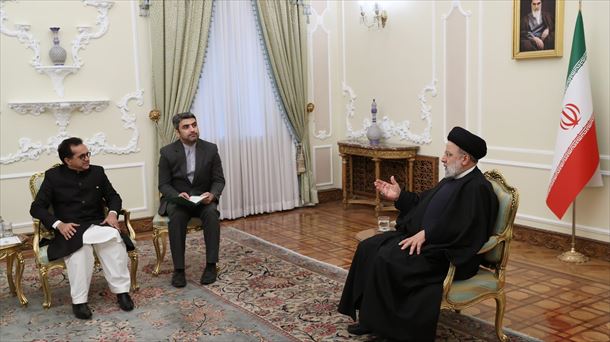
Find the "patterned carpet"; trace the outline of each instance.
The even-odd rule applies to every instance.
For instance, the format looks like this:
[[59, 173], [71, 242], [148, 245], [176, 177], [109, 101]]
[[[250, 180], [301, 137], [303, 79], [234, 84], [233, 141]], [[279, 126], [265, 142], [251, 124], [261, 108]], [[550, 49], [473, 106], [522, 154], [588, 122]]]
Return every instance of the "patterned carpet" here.
[[[171, 260], [166, 260], [158, 277], [151, 276], [154, 260], [154, 250], [150, 241], [139, 241], [140, 267], [138, 274], [140, 289], [132, 295], [137, 308], [127, 314], [119, 309], [114, 295], [109, 292], [101, 271], [95, 271], [89, 296], [89, 304], [93, 312], [93, 320], [84, 321], [73, 318], [67, 278], [63, 272], [53, 272], [51, 280], [53, 298], [52, 307], [46, 311], [42, 307], [42, 296], [33, 260], [27, 259], [23, 286], [30, 305], [21, 308], [16, 298], [10, 295], [6, 281], [0, 282], [0, 329], [3, 341], [41, 340], [52, 341], [75, 341], [86, 340], [109, 341], [158, 341], [163, 340], [202, 341], [368, 341], [372, 337], [355, 337], [348, 334], [345, 328], [352, 320], [335, 312], [346, 274], [345, 270], [321, 263], [271, 244], [233, 228], [223, 228], [221, 244], [221, 271], [217, 282], [207, 287], [199, 285], [205, 254], [201, 236], [197, 234], [190, 234], [187, 239], [187, 288], [175, 289], [170, 284]], [[496, 341], [493, 326], [488, 323], [450, 312], [443, 312], [437, 332], [437, 341]], [[510, 334], [511, 341], [533, 341], [526, 337]], [[0, 279], [6, 279], [6, 265], [2, 263]]]

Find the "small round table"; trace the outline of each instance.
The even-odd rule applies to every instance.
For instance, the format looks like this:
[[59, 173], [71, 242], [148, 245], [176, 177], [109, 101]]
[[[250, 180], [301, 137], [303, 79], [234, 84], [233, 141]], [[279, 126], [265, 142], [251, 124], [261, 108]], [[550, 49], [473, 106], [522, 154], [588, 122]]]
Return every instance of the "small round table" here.
[[356, 238], [358, 241], [362, 241], [375, 235], [378, 234], [382, 233], [376, 228], [371, 228], [360, 232], [356, 234]]
[[[26, 305], [28, 301], [23, 292], [21, 284], [24, 267], [24, 260], [22, 254], [23, 249], [28, 241], [28, 237], [22, 234], [20, 235], [15, 235], [14, 237], [18, 238], [19, 242], [12, 243], [4, 245], [0, 245], [0, 260], [6, 258], [7, 266], [7, 277], [11, 293], [16, 295], [22, 305]], [[16, 257], [17, 263], [15, 266], [15, 278], [16, 282], [13, 281], [13, 265]]]

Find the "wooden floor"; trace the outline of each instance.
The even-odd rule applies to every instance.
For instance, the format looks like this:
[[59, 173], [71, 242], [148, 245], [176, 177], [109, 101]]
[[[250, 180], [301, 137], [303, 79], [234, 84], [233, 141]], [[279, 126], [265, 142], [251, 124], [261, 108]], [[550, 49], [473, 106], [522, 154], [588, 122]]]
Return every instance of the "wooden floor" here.
[[[544, 248], [531, 246], [522, 242], [513, 241], [507, 275], [507, 308], [504, 321], [504, 327], [547, 341], [610, 341], [610, 263], [595, 259], [583, 265], [571, 265], [560, 262], [556, 258], [559, 252]], [[224, 220], [221, 226], [231, 226], [307, 256], [348, 269], [357, 244], [355, 236], [358, 232], [377, 226], [373, 209], [368, 206], [353, 205], [344, 210], [340, 202], [331, 202], [312, 207], [270, 214], [252, 216], [235, 220]], [[495, 301], [489, 300], [462, 312], [493, 322], [495, 313]]]

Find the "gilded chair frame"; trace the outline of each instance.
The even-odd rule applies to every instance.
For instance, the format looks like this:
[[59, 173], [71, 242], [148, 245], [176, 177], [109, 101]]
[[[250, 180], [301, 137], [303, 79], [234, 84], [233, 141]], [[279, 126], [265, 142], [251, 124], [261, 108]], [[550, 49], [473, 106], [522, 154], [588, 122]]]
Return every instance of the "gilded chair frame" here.
[[[154, 268], [152, 272], [153, 276], [159, 276], [161, 264], [164, 260], [167, 249], [168, 229], [168, 220], [167, 216], [162, 216], [157, 213], [153, 219], [153, 243], [156, 255], [156, 260]], [[198, 218], [191, 218], [187, 225], [187, 234], [192, 232], [204, 230], [201, 220]]]
[[[48, 275], [51, 270], [56, 269], [65, 269], [66, 267], [63, 258], [51, 261], [43, 261], [40, 249], [40, 242], [43, 238], [50, 239], [55, 238], [55, 233], [53, 229], [49, 229], [42, 224], [39, 219], [33, 219], [33, 224], [34, 234], [32, 246], [35, 257], [36, 264], [39, 274], [41, 282], [41, 287], [44, 295], [43, 308], [50, 308], [52, 298], [48, 279]], [[132, 251], [128, 251], [128, 255], [131, 261], [130, 266], [130, 277], [131, 281], [130, 290], [135, 291], [139, 289], [137, 281], [138, 253], [136, 248]], [[37, 184], [41, 184], [44, 178], [45, 172], [37, 172], [32, 175], [29, 180], [29, 186], [32, 197], [34, 200], [39, 189]], [[135, 242], [136, 238], [135, 232], [131, 224], [129, 210], [122, 208], [118, 216], [122, 215], [129, 234], [130, 239]], [[99, 267], [99, 262], [96, 255], [95, 259], [96, 266]], [[52, 168], [61, 165], [56, 163]]]
[[[451, 264], [443, 285], [442, 308], [459, 311], [486, 299], [494, 298], [496, 305], [495, 328], [498, 340], [505, 342], [508, 338], [501, 328], [506, 304], [506, 296], [504, 290], [507, 264], [510, 250], [510, 241], [512, 240], [514, 219], [519, 205], [519, 198], [518, 191], [507, 183], [498, 170], [485, 171], [485, 176], [494, 186], [497, 195], [499, 190], [510, 197], [507, 210], [500, 210], [494, 227], [496, 231], [476, 254], [484, 254], [481, 268], [478, 274], [468, 280], [454, 280], [456, 267]], [[456, 300], [460, 293], [460, 288], [477, 287], [477, 281], [481, 281], [482, 274], [492, 275], [495, 289], [478, 287], [480, 291], [476, 294], [463, 300]]]

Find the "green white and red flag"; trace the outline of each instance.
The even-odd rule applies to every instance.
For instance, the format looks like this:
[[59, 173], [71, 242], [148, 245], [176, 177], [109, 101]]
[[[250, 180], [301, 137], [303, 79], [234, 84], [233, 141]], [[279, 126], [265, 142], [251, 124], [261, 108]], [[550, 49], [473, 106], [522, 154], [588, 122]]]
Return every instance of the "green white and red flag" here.
[[568, 208], [585, 186], [602, 186], [599, 162], [599, 153], [597, 141], [588, 65], [583, 22], [581, 12], [579, 11], [575, 27], [568, 71], [557, 137], [549, 187], [546, 201], [547, 205], [558, 218], [562, 218]]

